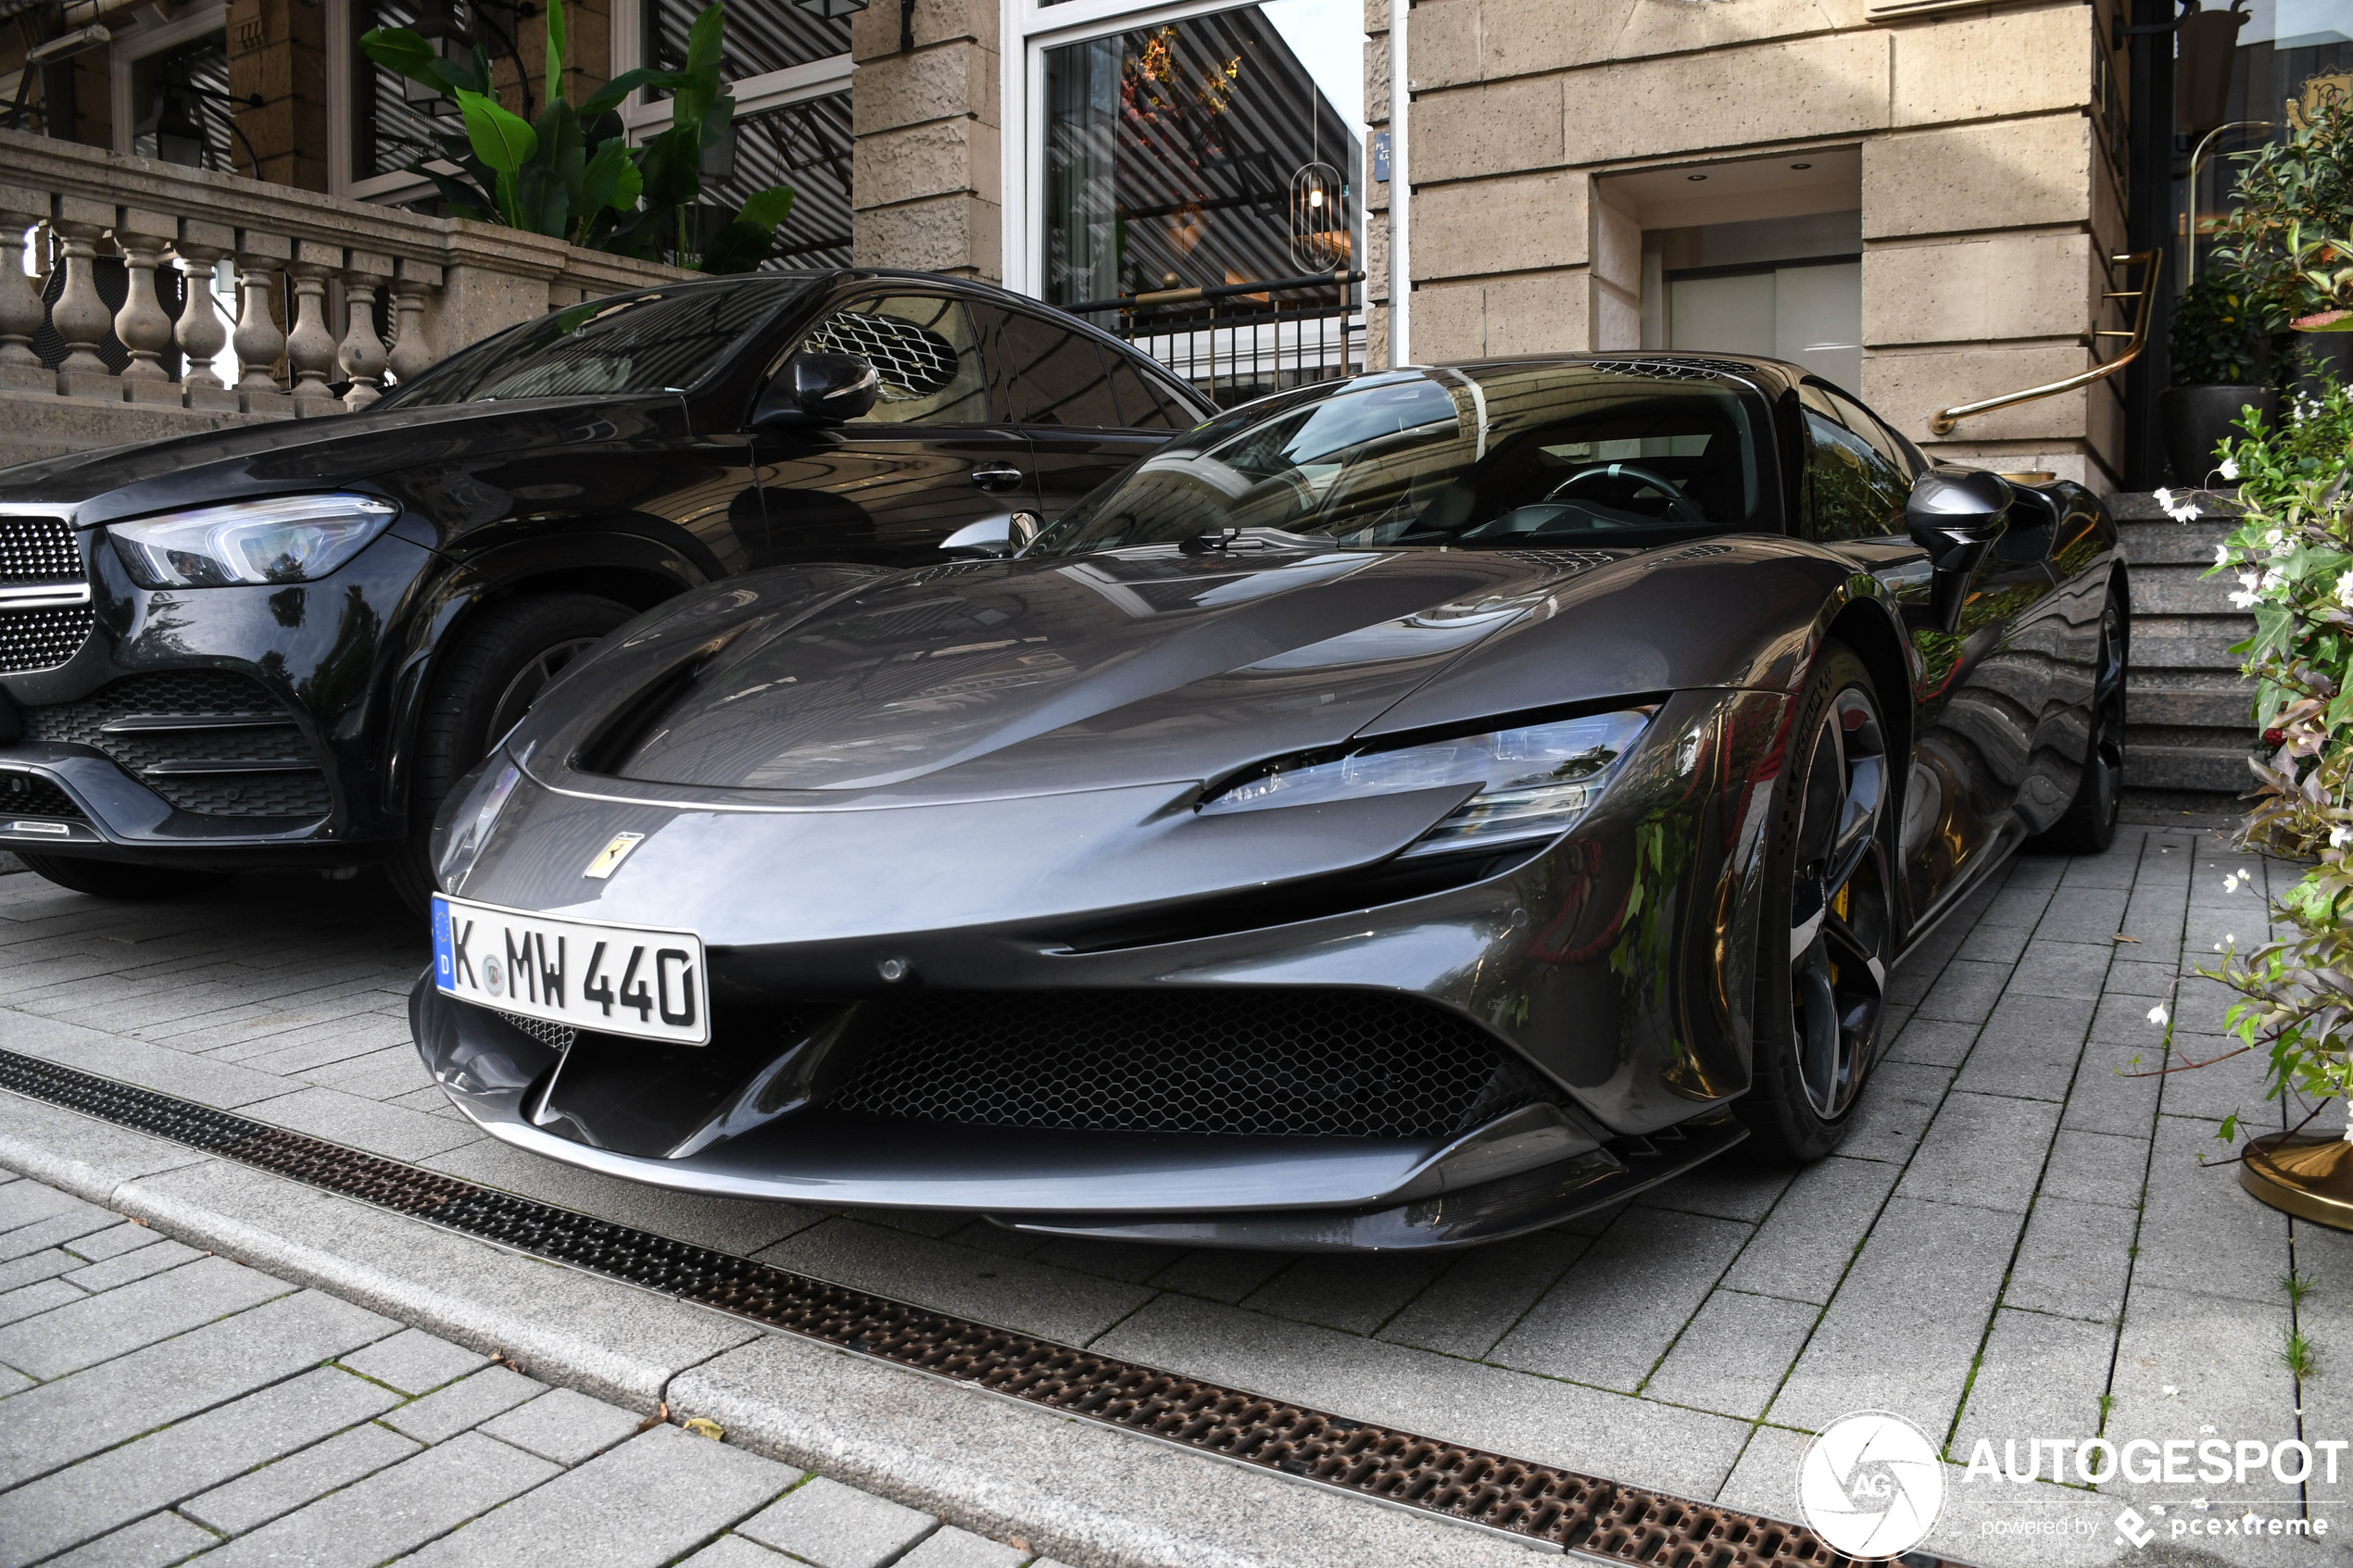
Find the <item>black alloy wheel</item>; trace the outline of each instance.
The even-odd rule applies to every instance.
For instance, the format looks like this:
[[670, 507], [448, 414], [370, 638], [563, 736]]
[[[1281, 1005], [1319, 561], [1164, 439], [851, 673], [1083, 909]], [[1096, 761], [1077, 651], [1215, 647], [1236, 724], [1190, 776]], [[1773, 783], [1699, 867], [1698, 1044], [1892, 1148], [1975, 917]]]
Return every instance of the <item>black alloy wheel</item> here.
[[522, 718], [564, 668], [635, 613], [626, 606], [594, 596], [565, 593], [523, 596], [503, 601], [483, 613], [445, 657], [416, 730], [410, 792], [410, 840], [385, 869], [396, 893], [420, 915], [427, 911], [434, 882], [429, 860], [429, 834], [440, 807], [457, 784]]
[[2129, 652], [2124, 608], [2112, 594], [2104, 608], [2100, 627], [2086, 751], [2076, 796], [2060, 820], [2030, 842], [2032, 848], [2065, 853], [2098, 853], [2111, 847], [2118, 825], [2124, 778], [2125, 710]]
[[1893, 946], [1891, 822], [1894, 765], [1875, 689], [1860, 659], [1841, 644], [1829, 643], [1818, 658], [1792, 729], [1790, 764], [1768, 837], [1767, 898], [1759, 936], [1759, 985], [1753, 1091], [1739, 1103], [1764, 1152], [1800, 1160], [1818, 1160], [1838, 1145], [1880, 1046]]

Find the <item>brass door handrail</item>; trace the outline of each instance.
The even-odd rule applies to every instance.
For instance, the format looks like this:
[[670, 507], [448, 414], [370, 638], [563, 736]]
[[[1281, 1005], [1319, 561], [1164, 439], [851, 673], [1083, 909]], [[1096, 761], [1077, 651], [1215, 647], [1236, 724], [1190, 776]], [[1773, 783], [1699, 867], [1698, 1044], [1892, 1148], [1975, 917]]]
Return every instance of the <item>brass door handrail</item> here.
[[[2111, 261], [2128, 268], [2139, 266], [2146, 268], [2140, 288], [2106, 291], [2104, 298], [2136, 298], [2140, 301], [2127, 347], [2114, 358], [2089, 370], [2046, 385], [1937, 410], [1927, 420], [1931, 433], [1938, 436], [1949, 435], [1962, 419], [2078, 389], [2112, 375], [2134, 361], [2145, 351], [2163, 252], [2155, 249], [2112, 257]], [[2093, 336], [2126, 335], [2095, 329]]]

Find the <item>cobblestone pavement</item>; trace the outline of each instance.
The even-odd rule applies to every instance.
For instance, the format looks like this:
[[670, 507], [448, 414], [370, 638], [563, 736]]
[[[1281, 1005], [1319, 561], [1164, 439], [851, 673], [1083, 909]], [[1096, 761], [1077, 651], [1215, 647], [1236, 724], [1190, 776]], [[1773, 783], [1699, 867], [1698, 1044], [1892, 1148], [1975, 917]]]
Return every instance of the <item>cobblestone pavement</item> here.
[[207, 1564], [359, 1565], [689, 1563], [695, 1568], [749, 1568], [799, 1561], [827, 1568], [1058, 1568], [1020, 1543], [993, 1542], [881, 1498], [535, 1379], [523, 1369], [178, 1241], [57, 1190], [0, 1171], [0, 1566], [43, 1563], [160, 1568], [201, 1555]]
[[[2221, 1054], [2224, 991], [2182, 972], [2227, 937], [2260, 937], [2264, 880], [2291, 876], [2190, 829], [2128, 827], [2103, 857], [2018, 859], [1897, 971], [1894, 1039], [1840, 1154], [1800, 1173], [1731, 1157], [1617, 1211], [1512, 1243], [1442, 1257], [1301, 1257], [1029, 1239], [957, 1217], [705, 1200], [635, 1187], [536, 1160], [484, 1138], [429, 1085], [408, 1040], [402, 993], [425, 959], [421, 934], [371, 886], [252, 874], [208, 897], [142, 908], [107, 907], [22, 875], [0, 877], [0, 1045], [856, 1286], [1288, 1399], [1683, 1495], [1789, 1518], [1796, 1461], [1809, 1432], [1858, 1408], [1897, 1411], [1945, 1445], [1951, 1486], [1936, 1547], [1982, 1565], [2108, 1562], [2127, 1555], [2114, 1521], [2128, 1503], [2165, 1537], [2244, 1563], [2334, 1561], [2337, 1540], [2206, 1537], [2224, 1518], [2315, 1515], [2353, 1535], [2353, 1454], [2338, 1477], [2085, 1486], [2004, 1483], [1963, 1471], [1982, 1438], [2024, 1468], [2032, 1438], [2262, 1439], [2353, 1437], [2353, 1238], [2291, 1221], [2243, 1194], [2214, 1134], [2233, 1110], [2257, 1130], [2282, 1124], [2254, 1055], [2159, 1077], [2168, 1034], [2187, 1060]], [[2281, 1361], [2291, 1328], [2315, 1342], [2321, 1375], [2300, 1382]], [[2225, 873], [2245, 865], [2255, 886], [2226, 893]], [[2284, 1285], [2292, 1271], [2312, 1285], [2298, 1306]]]

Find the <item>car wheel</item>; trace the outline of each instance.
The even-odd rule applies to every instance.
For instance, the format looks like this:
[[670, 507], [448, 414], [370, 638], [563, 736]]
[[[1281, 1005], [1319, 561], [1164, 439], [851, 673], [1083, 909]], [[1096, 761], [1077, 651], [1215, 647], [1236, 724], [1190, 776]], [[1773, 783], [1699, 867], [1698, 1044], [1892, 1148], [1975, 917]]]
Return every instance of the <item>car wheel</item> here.
[[178, 896], [209, 887], [226, 879], [230, 873], [138, 865], [73, 857], [63, 857], [19, 852], [19, 857], [29, 870], [53, 884], [76, 892], [119, 901], [148, 901]]
[[1881, 1041], [1887, 969], [1893, 953], [1892, 858], [1887, 842], [1894, 771], [1876, 692], [1866, 669], [1850, 649], [1826, 643], [1801, 697], [1785, 773], [1768, 833], [1765, 913], [1760, 924], [1754, 1087], [1739, 1105], [1743, 1118], [1767, 1155], [1811, 1161], [1830, 1153], [1843, 1137], [1854, 1104]]
[[468, 629], [437, 674], [413, 737], [409, 841], [385, 869], [396, 893], [416, 911], [425, 913], [434, 886], [427, 847], [434, 820], [451, 789], [527, 711], [539, 694], [570, 662], [635, 613], [618, 602], [582, 594], [548, 594], [511, 599], [490, 608]]
[[2029, 843], [2035, 849], [2064, 853], [2098, 853], [2110, 847], [2116, 834], [2123, 786], [2126, 683], [2129, 655], [2122, 605], [2112, 595], [2106, 604], [2101, 621], [2087, 750], [2077, 794], [2063, 817]]

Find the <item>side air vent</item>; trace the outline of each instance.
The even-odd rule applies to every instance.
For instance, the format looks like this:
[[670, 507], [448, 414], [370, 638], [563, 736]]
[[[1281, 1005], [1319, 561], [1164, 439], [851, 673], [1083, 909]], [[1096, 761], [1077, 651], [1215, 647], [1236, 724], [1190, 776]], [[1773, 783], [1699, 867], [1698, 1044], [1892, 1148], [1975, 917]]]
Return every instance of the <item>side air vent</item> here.
[[226, 671], [181, 671], [130, 677], [75, 703], [30, 707], [23, 713], [27, 739], [87, 746], [107, 755], [182, 811], [238, 819], [316, 819], [332, 809], [325, 772], [291, 715], [259, 682]]

